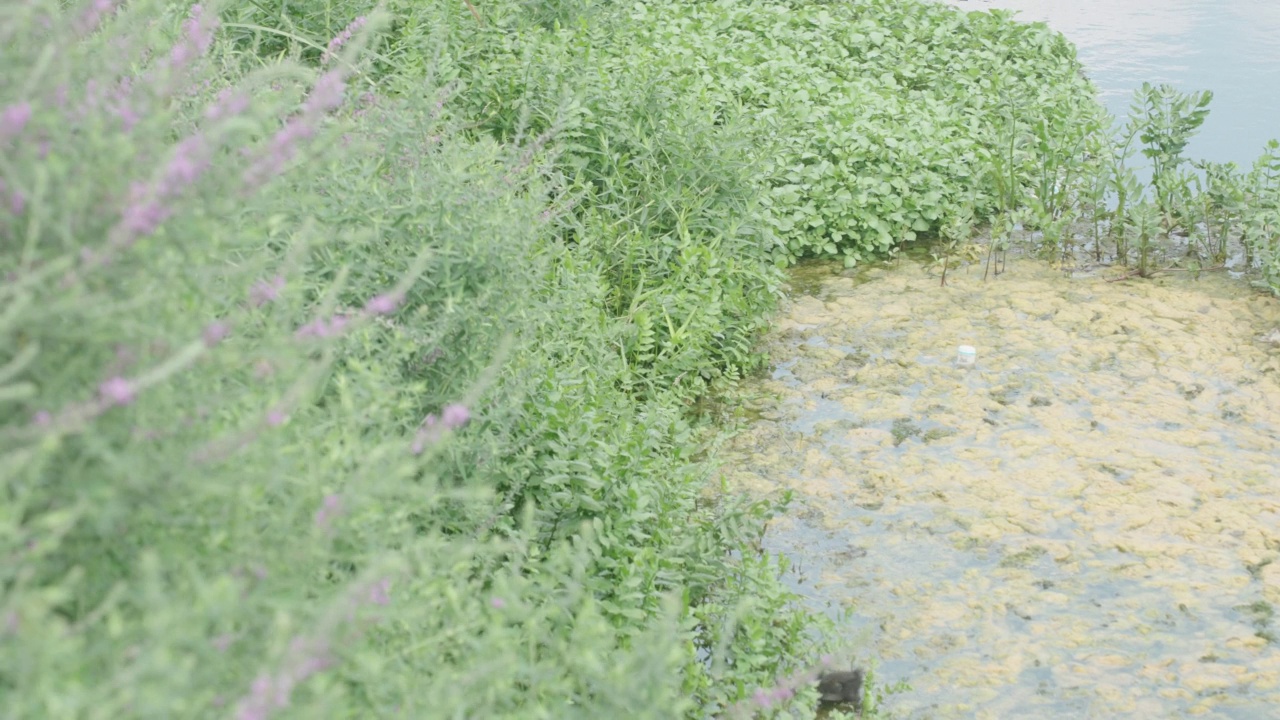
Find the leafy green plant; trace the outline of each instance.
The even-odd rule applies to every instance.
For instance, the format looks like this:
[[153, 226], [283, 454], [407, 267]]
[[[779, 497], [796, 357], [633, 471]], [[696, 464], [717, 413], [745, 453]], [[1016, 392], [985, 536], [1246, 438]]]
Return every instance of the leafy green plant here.
[[1150, 277], [1157, 271], [1155, 265], [1157, 245], [1161, 230], [1160, 223], [1162, 218], [1159, 208], [1154, 202], [1145, 200], [1130, 207], [1125, 220], [1125, 233], [1129, 239], [1126, 243], [1126, 247], [1131, 247], [1136, 255], [1136, 273], [1142, 277]]
[[1187, 161], [1183, 154], [1186, 146], [1208, 116], [1213, 93], [1207, 90], [1183, 94], [1172, 86], [1165, 84], [1154, 85], [1145, 82], [1136, 92], [1132, 105], [1131, 122], [1144, 146], [1141, 153], [1152, 162], [1152, 186], [1165, 231], [1170, 232], [1179, 225], [1181, 209], [1179, 201], [1186, 193], [1187, 175], [1178, 172], [1182, 164]]
[[[773, 253], [782, 264], [807, 255], [842, 257], [847, 266], [890, 252], [919, 235], [937, 233], [956, 209], [978, 192], [977, 217], [986, 218], [995, 202], [985, 181], [986, 160], [1007, 139], [993, 117], [1001, 107], [1016, 107], [1020, 117], [1049, 117], [1049, 128], [1071, 124], [1088, 96], [1088, 83], [1079, 76], [1073, 50], [1061, 37], [1042, 27], [1011, 22], [1005, 13], [961, 13], [941, 5], [879, 1], [852, 4], [816, 4], [807, 2], [682, 4], [654, 2], [637, 5], [633, 13], [642, 33], [635, 42], [656, 56], [656, 65], [672, 68], [673, 82], [724, 118], [741, 118], [754, 128], [758, 181], [768, 189], [762, 201], [765, 222], [778, 240]], [[1023, 188], [1035, 167], [1052, 177], [1059, 167], [1041, 163], [1023, 125], [1011, 177]], [[1029, 90], [1038, 83], [1058, 88], [1054, 94]]]
[[1271, 140], [1255, 163], [1247, 179], [1245, 209], [1242, 216], [1243, 238], [1249, 264], [1258, 268], [1261, 275], [1260, 284], [1280, 297], [1280, 141]]
[[1201, 254], [1210, 262], [1216, 265], [1224, 264], [1228, 257], [1228, 244], [1235, 234], [1245, 208], [1245, 178], [1234, 163], [1217, 163], [1206, 161], [1193, 161], [1193, 165], [1204, 177], [1194, 176], [1188, 186], [1193, 188], [1193, 196], [1198, 212], [1199, 227], [1203, 232], [1198, 246]]

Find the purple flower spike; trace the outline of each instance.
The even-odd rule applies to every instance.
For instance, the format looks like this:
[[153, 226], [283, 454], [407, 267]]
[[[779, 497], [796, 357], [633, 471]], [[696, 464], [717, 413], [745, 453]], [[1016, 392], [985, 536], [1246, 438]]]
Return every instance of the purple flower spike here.
[[207, 325], [203, 333], [203, 339], [206, 347], [212, 348], [221, 342], [230, 333], [230, 327], [225, 321], [215, 321]]
[[349, 322], [349, 318], [340, 313], [328, 319], [320, 318], [300, 327], [294, 334], [299, 338], [329, 338], [338, 336], [344, 331]]
[[0, 114], [0, 142], [4, 142], [22, 132], [32, 115], [32, 108], [29, 102], [22, 101], [6, 107]]
[[343, 102], [346, 85], [340, 72], [334, 70], [326, 73], [318, 79], [304, 105], [304, 113], [316, 115], [338, 108]]
[[210, 18], [205, 15], [203, 5], [197, 4], [192, 6], [189, 17], [183, 24], [185, 37], [170, 50], [170, 68], [174, 71], [181, 70], [197, 57], [207, 52], [212, 43], [214, 33], [220, 25], [219, 21], [216, 17]]
[[110, 405], [128, 405], [135, 399], [136, 390], [133, 384], [126, 379], [116, 376], [102, 383], [99, 387], [99, 395]]
[[164, 174], [164, 185], [169, 193], [173, 193], [186, 186], [192, 185], [208, 167], [210, 163], [204, 138], [198, 134], [185, 139], [177, 146]]
[[256, 306], [261, 306], [277, 300], [285, 285], [285, 279], [278, 275], [268, 281], [261, 281], [250, 291], [250, 300]]
[[375, 315], [387, 315], [396, 311], [403, 301], [403, 296], [398, 293], [392, 293], [375, 296], [367, 302], [365, 308], [366, 312]]
[[321, 507], [315, 512], [314, 521], [316, 526], [323, 530], [327, 530], [334, 519], [343, 512], [343, 507], [341, 497], [336, 494], [329, 494], [323, 499]]
[[763, 689], [757, 689], [753, 696], [754, 702], [760, 707], [766, 709], [772, 707], [774, 701], [770, 693]]
[[76, 24], [77, 31], [85, 35], [97, 28], [104, 17], [110, 14], [117, 4], [117, 0], [94, 0], [79, 18]]
[[152, 234], [172, 213], [151, 191], [145, 184], [136, 183], [131, 187], [129, 203], [123, 211], [120, 226], [124, 234], [123, 243], [127, 246], [137, 239]]
[[452, 404], [445, 407], [442, 413], [442, 422], [447, 428], [454, 429], [466, 424], [470, 418], [470, 412], [468, 408], [460, 404]]
[[215, 103], [206, 110], [206, 117], [210, 120], [219, 120], [240, 115], [246, 111], [250, 105], [249, 97], [245, 94], [228, 88], [220, 92]]
[[343, 31], [333, 38], [332, 38], [322, 59], [322, 64], [328, 64], [344, 45], [351, 40], [353, 34], [365, 25], [367, 19], [363, 16], [359, 16], [346, 27]]

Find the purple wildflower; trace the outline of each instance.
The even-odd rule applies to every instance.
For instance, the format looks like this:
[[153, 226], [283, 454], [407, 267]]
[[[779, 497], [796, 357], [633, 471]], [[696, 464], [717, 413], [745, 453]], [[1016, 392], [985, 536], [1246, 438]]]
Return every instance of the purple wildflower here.
[[100, 384], [99, 391], [100, 397], [110, 405], [126, 405], [132, 402], [136, 396], [136, 389], [132, 383], [124, 378], [116, 376]]
[[229, 88], [221, 91], [213, 104], [208, 107], [205, 114], [207, 119], [215, 121], [240, 115], [248, 109], [250, 104], [249, 97], [244, 93]]
[[135, 110], [130, 102], [132, 91], [132, 81], [128, 78], [124, 78], [118, 84], [114, 99], [114, 112], [120, 118], [123, 128], [127, 133], [141, 121], [139, 113]]
[[456, 429], [466, 424], [470, 419], [470, 410], [464, 405], [455, 403], [447, 406], [443, 409], [440, 416], [433, 414], [428, 414], [423, 420], [415, 435], [411, 448], [412, 454], [419, 455], [424, 451], [427, 444], [439, 440], [446, 431]]
[[320, 76], [315, 83], [300, 112], [287, 120], [284, 125], [270, 140], [265, 151], [244, 173], [243, 180], [248, 190], [252, 190], [283, 170], [285, 166], [295, 155], [297, 142], [314, 136], [323, 115], [341, 105], [343, 101], [346, 87], [341, 70], [331, 70]]
[[203, 136], [197, 134], [185, 139], [176, 147], [163, 176], [163, 186], [167, 188], [181, 188], [193, 184], [208, 167], [210, 163], [207, 145]]
[[97, 28], [104, 17], [108, 15], [114, 10], [118, 0], [94, 0], [76, 22], [76, 30], [82, 35], [90, 33]]
[[341, 32], [330, 41], [322, 59], [322, 64], [327, 64], [337, 55], [339, 51], [346, 43], [350, 41], [354, 33], [363, 27], [367, 19], [363, 16], [359, 16], [354, 20]]
[[32, 419], [32, 422], [35, 426], [43, 428], [50, 426], [52, 423], [52, 414], [46, 410], [40, 410], [35, 413]]
[[505, 600], [499, 597], [493, 597], [490, 601], [490, 605], [495, 609], [502, 609], [506, 607], [506, 603]]
[[343, 507], [341, 497], [336, 494], [330, 494], [325, 496], [320, 507], [314, 514], [314, 522], [317, 527], [323, 530], [327, 530], [334, 519], [343, 512]]
[[771, 694], [767, 691], [763, 689], [757, 689], [753, 696], [754, 703], [763, 708], [768, 709], [774, 704], [774, 700]]
[[7, 106], [0, 113], [0, 143], [5, 142], [21, 133], [29, 121], [32, 115], [32, 108], [29, 102], [22, 101]]
[[265, 281], [261, 281], [254, 286], [250, 293], [250, 299], [253, 304], [258, 307], [277, 300], [285, 285], [285, 279], [281, 276], [277, 275], [270, 280]]
[[120, 242], [127, 246], [138, 238], [152, 234], [171, 214], [171, 210], [165, 207], [148, 186], [142, 183], [135, 183], [130, 190], [130, 201], [122, 213], [119, 229], [123, 234]]
[[203, 339], [206, 347], [212, 348], [218, 344], [230, 333], [230, 325], [224, 321], [214, 321], [205, 327], [203, 334]]
[[341, 314], [337, 314], [327, 319], [319, 318], [301, 327], [294, 333], [297, 338], [330, 338], [342, 334], [349, 322], [349, 318]]
[[20, 192], [16, 190], [11, 192], [10, 197], [9, 208], [12, 214], [16, 216], [22, 214], [26, 205], [26, 201], [25, 196]]
[[460, 404], [450, 404], [443, 409], [442, 414], [442, 421], [445, 426], [450, 429], [455, 429], [464, 425], [470, 420], [470, 412], [468, 408]]
[[403, 301], [403, 295], [399, 293], [389, 293], [375, 296], [368, 301], [365, 306], [365, 311], [370, 314], [377, 315], [387, 315], [396, 311]]
[[189, 18], [183, 23], [184, 37], [170, 50], [170, 70], [180, 71], [197, 57], [207, 52], [212, 43], [214, 33], [220, 24], [216, 17], [210, 18], [206, 16], [202, 4], [192, 5]]
[[238, 705], [237, 720], [266, 720], [273, 711], [288, 707], [295, 688], [312, 676], [330, 668], [334, 662], [328, 643], [321, 640], [298, 638], [291, 644], [290, 652], [283, 667], [274, 676], [264, 672], [253, 682], [250, 692]]
[[283, 424], [287, 418], [287, 416], [283, 409], [278, 407], [270, 409], [266, 416], [266, 421], [269, 426], [273, 427], [277, 427]]
[[245, 172], [244, 181], [249, 187], [256, 187], [271, 177], [283, 171], [286, 164], [293, 158], [296, 151], [295, 146], [299, 140], [310, 138], [315, 132], [312, 122], [303, 114], [289, 119], [283, 128], [272, 137], [265, 154], [261, 157]]
[[343, 103], [346, 86], [341, 72], [333, 70], [323, 74], [316, 82], [304, 105], [304, 112], [311, 115], [319, 115], [335, 109]]

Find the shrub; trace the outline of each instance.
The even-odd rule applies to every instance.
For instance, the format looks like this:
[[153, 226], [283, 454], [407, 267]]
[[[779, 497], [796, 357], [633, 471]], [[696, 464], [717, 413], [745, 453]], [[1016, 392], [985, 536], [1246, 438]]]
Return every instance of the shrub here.
[[[618, 275], [597, 245], [555, 239], [544, 151], [462, 129], [450, 106], [467, 107], [460, 87], [364, 62], [360, 52], [383, 21], [354, 22], [337, 55], [259, 63], [233, 47], [244, 28], [218, 34], [218, 6], [198, 6], [182, 17], [162, 3], [65, 9], [59, 2], [4, 7], [3, 83], [0, 87], [0, 171], [7, 208], [1, 222], [0, 483], [6, 499], [0, 521], [0, 693], [13, 717], [240, 717], [296, 716], [673, 717], [739, 699], [803, 656], [805, 615], [792, 607], [769, 560], [734, 558], [756, 538], [768, 505], [699, 501], [710, 468], [698, 460], [683, 401], [617, 350], [631, 331], [616, 311]], [[714, 367], [714, 321], [684, 322], [699, 357], [689, 367]], [[744, 333], [759, 322], [764, 300], [741, 311]], [[672, 293], [710, 260], [666, 279]], [[373, 62], [392, 60], [403, 46], [380, 45]], [[724, 292], [701, 281], [691, 296]], [[416, 37], [399, 26], [390, 37], [406, 43]]]
[[[723, 117], [748, 119], [754, 125], [753, 145], [759, 150], [758, 181], [768, 189], [764, 201], [766, 223], [777, 237], [774, 257], [783, 264], [805, 256], [843, 256], [847, 266], [889, 252], [922, 233], [934, 234], [952, 218], [976, 207], [981, 219], [997, 208], [996, 189], [989, 175], [992, 155], [1009, 143], [1002, 115], [1010, 107], [1018, 118], [1039, 118], [1051, 128], [1087, 124], [1098, 110], [1070, 43], [1044, 26], [1012, 22], [1007, 13], [963, 13], [940, 4], [875, 0], [845, 3], [715, 1], [677, 10], [678, 4], [657, 0], [636, 5], [632, 17], [639, 36], [633, 41], [664, 60], [678, 88], [702, 99], [703, 106]], [[1026, 143], [1015, 157], [1018, 184], [1028, 192], [1047, 161], [1061, 160], [1059, 149]]]

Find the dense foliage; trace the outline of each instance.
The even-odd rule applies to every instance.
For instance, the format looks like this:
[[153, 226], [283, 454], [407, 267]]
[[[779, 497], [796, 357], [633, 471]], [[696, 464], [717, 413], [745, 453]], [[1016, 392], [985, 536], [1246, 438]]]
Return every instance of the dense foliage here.
[[644, 3], [633, 14], [647, 47], [677, 69], [678, 84], [718, 116], [747, 118], [758, 153], [757, 180], [769, 190], [764, 198], [766, 224], [778, 238], [775, 256], [782, 262], [813, 255], [842, 255], [847, 266], [888, 252], [924, 233], [933, 236], [955, 216], [977, 210], [979, 217], [989, 216], [998, 204], [992, 155], [1001, 152], [1006, 114], [1034, 120], [1051, 128], [1057, 142], [1028, 148], [1014, 159], [1028, 186], [1035, 171], [1071, 156], [1060, 147], [1095, 125], [1099, 112], [1072, 46], [1045, 26], [1015, 23], [1002, 13], [960, 13], [939, 4], [882, 0], [852, 3], [796, 2], [721, 2], [697, 4], [685, 12], [676, 12], [677, 3]]
[[[825, 622], [799, 609], [757, 541], [773, 506], [705, 492], [714, 470], [690, 407], [762, 365], [753, 345], [779, 293], [780, 265], [806, 254], [842, 254], [851, 262], [1030, 196], [1052, 209], [1097, 113], [1069, 46], [1047, 30], [912, 2], [787, 3], [530, 1], [345, 3], [199, 4], [32, 1], [0, 7], [0, 557], [0, 692], [7, 717], [694, 717], [801, 712], [817, 699], [802, 679], [830, 643], [817, 637]], [[1044, 142], [1002, 144], [1024, 120]], [[1253, 215], [1255, 234], [1276, 227]]]

